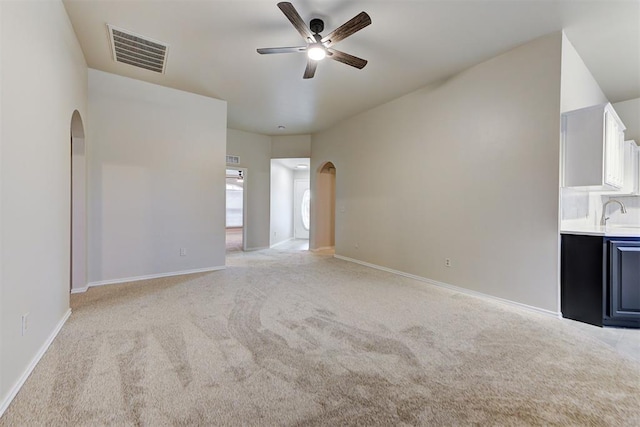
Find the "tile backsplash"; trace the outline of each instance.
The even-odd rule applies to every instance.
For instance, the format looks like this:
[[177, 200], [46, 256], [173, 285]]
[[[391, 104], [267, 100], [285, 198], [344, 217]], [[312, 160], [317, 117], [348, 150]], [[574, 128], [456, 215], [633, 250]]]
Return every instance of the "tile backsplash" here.
[[580, 191], [569, 188], [561, 188], [562, 202], [562, 220], [583, 220], [587, 218], [589, 213], [589, 193], [585, 191]]
[[620, 208], [617, 204], [610, 204], [607, 208], [608, 223], [618, 225], [640, 226], [640, 196], [622, 196], [602, 195], [601, 193], [578, 190], [570, 188], [561, 188], [561, 204], [562, 208], [561, 217], [563, 227], [599, 227], [603, 204], [610, 199], [617, 199], [625, 205], [627, 213], [622, 215]]
[[617, 199], [625, 205], [627, 213], [622, 215], [620, 207], [616, 204], [612, 204], [607, 207], [607, 215], [611, 218], [607, 221], [611, 224], [640, 226], [640, 196], [626, 196], [622, 197], [618, 196], [602, 196], [601, 198], [603, 203], [611, 199]]

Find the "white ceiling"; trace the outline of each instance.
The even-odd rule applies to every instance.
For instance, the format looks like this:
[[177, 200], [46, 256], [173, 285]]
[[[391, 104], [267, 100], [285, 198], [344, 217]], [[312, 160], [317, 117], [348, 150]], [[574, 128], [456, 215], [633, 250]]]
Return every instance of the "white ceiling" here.
[[[306, 60], [304, 54], [258, 55], [255, 48], [305, 45], [303, 40], [276, 5], [276, 0], [63, 0], [85, 55], [89, 67], [228, 101], [228, 125], [232, 128], [270, 135], [311, 133], [324, 129], [341, 120], [439, 80], [542, 35], [563, 29], [612, 103], [640, 97], [640, 1], [602, 0], [465, 0], [294, 0], [293, 4], [306, 22], [315, 17], [325, 20], [325, 34], [364, 10], [371, 16], [373, 24], [336, 45], [338, 49], [369, 60], [368, 64], [362, 71], [331, 60], [320, 62], [314, 79], [302, 80]], [[170, 44], [166, 73], [161, 75], [112, 61], [106, 23]]]
[[[310, 158], [283, 158], [281, 159], [272, 159], [271, 162], [273, 163], [277, 163], [283, 166], [293, 170], [309, 170], [310, 164]], [[307, 168], [301, 166], [303, 165]]]

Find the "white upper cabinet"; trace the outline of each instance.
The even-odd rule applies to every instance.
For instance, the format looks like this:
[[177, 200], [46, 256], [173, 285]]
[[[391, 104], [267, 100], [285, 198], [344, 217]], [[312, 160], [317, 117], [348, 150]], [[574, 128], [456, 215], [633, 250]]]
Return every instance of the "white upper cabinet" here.
[[624, 141], [623, 147], [624, 165], [624, 174], [622, 186], [618, 189], [598, 191], [599, 194], [615, 196], [634, 195], [640, 195], [640, 147], [637, 146], [636, 142], [632, 140]]
[[619, 190], [624, 185], [624, 133], [625, 127], [611, 105], [607, 103], [568, 112], [562, 114], [563, 181], [562, 186], [581, 188], [587, 190]]
[[624, 183], [620, 192], [623, 194], [636, 195], [640, 195], [640, 148], [634, 140], [624, 141]]

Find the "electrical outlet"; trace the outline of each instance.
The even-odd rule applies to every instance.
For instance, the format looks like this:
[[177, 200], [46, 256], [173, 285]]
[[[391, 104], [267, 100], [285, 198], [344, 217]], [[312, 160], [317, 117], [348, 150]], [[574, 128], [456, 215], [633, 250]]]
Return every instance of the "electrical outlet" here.
[[180, 256], [186, 256], [187, 252], [186, 253], [186, 248], [180, 248]]
[[29, 313], [26, 313], [22, 315], [21, 322], [21, 335], [24, 336], [25, 336], [28, 329], [28, 319]]
[[355, 243], [355, 249], [359, 249], [359, 244], [357, 243]]
[[445, 266], [447, 267], [451, 267], [452, 265], [451, 259], [449, 258], [445, 258]]

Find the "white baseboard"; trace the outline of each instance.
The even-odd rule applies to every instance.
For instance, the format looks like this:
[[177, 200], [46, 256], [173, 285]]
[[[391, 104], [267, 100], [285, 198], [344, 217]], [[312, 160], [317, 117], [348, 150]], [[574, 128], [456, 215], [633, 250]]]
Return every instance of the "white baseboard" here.
[[9, 391], [7, 395], [0, 403], [0, 417], [2, 416], [8, 407], [43, 356], [53, 341], [56, 337], [71, 314], [71, 309], [68, 309], [45, 342], [43, 344], [37, 353], [33, 358], [21, 376]]
[[86, 291], [90, 287], [109, 285], [153, 279], [167, 277], [207, 272], [223, 270], [227, 267], [224, 266], [218, 266], [214, 267], [211, 267], [199, 269], [185, 270], [181, 271], [148, 275], [116, 279], [92, 282], [87, 285], [87, 287], [78, 289], [76, 292], [72, 291], [72, 293], [78, 293]]
[[561, 317], [561, 313], [529, 305], [506, 299], [460, 287], [437, 281], [423, 277], [400, 271], [355, 259], [339, 255], [334, 255], [335, 258], [354, 263], [409, 278], [435, 286], [448, 289], [460, 293], [476, 297], [488, 299], [508, 304], [549, 316], [559, 318]]
[[83, 286], [85, 287], [71, 289], [71, 294], [82, 293], [86, 292], [88, 290], [89, 286], [88, 284], [87, 286]]

